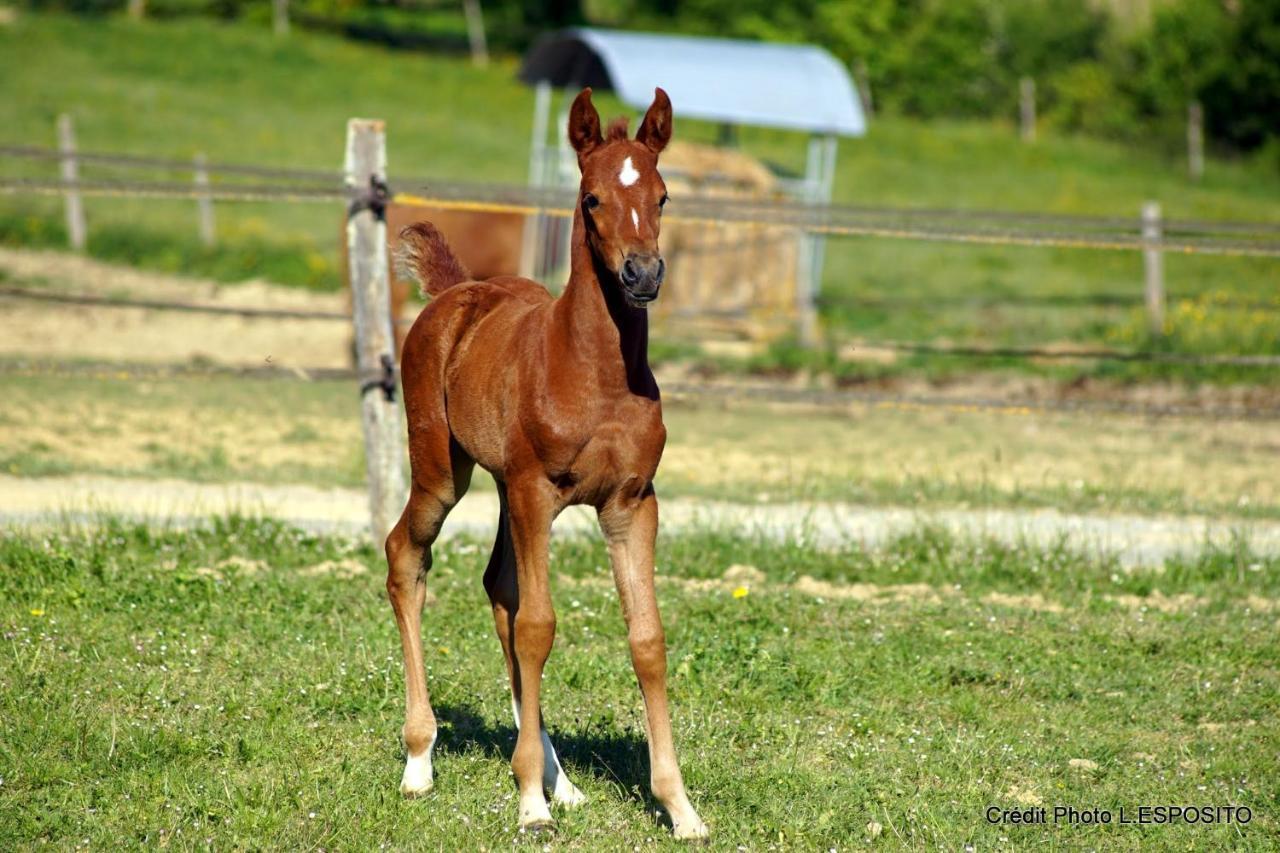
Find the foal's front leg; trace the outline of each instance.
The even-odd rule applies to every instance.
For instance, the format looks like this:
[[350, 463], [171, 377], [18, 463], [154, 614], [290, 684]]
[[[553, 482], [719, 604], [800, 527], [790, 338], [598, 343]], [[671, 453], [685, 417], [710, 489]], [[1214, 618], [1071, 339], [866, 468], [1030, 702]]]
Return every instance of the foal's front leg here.
[[[517, 729], [521, 728], [521, 691], [519, 673], [512, 646], [513, 621], [519, 604], [516, 562], [510, 529], [510, 518], [505, 487], [502, 483], [497, 483], [501, 506], [497, 536], [492, 554], [484, 576], [484, 584], [490, 599], [496, 629], [504, 653], [511, 685], [512, 705]], [[540, 734], [544, 756], [543, 788], [552, 791], [552, 802], [575, 807], [585, 802], [585, 795], [571, 782], [561, 766], [544, 724]]]
[[645, 701], [651, 771], [651, 790], [670, 815], [676, 839], [707, 838], [708, 830], [689, 802], [675, 754], [667, 699], [665, 637], [657, 605], [654, 584], [654, 546], [658, 518], [656, 497], [650, 486], [640, 498], [616, 497], [600, 511], [599, 516], [610, 554], [613, 572], [627, 626], [633, 664]]
[[520, 791], [519, 824], [522, 829], [534, 830], [553, 826], [543, 787], [545, 762], [540, 704], [540, 688], [544, 666], [553, 644], [556, 622], [550, 594], [548, 571], [548, 550], [551, 523], [555, 512], [554, 499], [544, 478], [532, 478], [524, 483], [509, 482], [506, 489], [511, 539], [516, 563], [517, 591], [517, 608], [511, 622], [511, 642], [515, 670], [513, 680], [518, 686], [518, 738], [511, 763]]

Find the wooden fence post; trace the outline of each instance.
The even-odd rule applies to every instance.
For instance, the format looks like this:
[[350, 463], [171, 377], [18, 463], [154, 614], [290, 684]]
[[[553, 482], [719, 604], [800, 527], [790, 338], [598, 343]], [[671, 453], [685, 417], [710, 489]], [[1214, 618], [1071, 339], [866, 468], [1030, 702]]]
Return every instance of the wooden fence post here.
[[287, 36], [290, 31], [290, 24], [288, 4], [288, 0], [272, 0], [273, 20], [273, 31], [276, 36]]
[[1024, 77], [1020, 79], [1019, 90], [1020, 118], [1021, 139], [1025, 142], [1034, 142], [1036, 138], [1036, 90], [1035, 81], [1029, 77]]
[[346, 231], [358, 371], [360, 375], [362, 420], [366, 456], [372, 533], [376, 547], [381, 547], [403, 508], [403, 452], [397, 388], [394, 339], [390, 311], [386, 224], [380, 200], [373, 197], [375, 188], [385, 188], [386, 159], [384, 123], [378, 120], [351, 119], [348, 124], [344, 175], [352, 200]]
[[1187, 140], [1188, 150], [1188, 168], [1191, 179], [1198, 181], [1203, 177], [1204, 167], [1203, 110], [1200, 101], [1193, 101], [1189, 104], [1188, 111]]
[[486, 66], [489, 61], [486, 36], [480, 0], [463, 0], [464, 11], [466, 22], [472, 60], [475, 66]]
[[83, 203], [78, 187], [78, 166], [75, 154], [76, 149], [73, 123], [70, 115], [65, 113], [58, 116], [57, 125], [59, 147], [61, 154], [61, 176], [66, 188], [64, 192], [66, 222], [70, 247], [76, 251], [83, 251], [86, 245], [87, 233]]
[[204, 153], [197, 153], [194, 158], [194, 182], [197, 194], [197, 203], [199, 223], [199, 233], [202, 244], [207, 247], [212, 247], [215, 243], [216, 235], [213, 202], [209, 189], [210, 185], [207, 167], [207, 161]]
[[136, 20], [140, 20], [145, 17], [146, 4], [146, 0], [128, 0], [127, 7], [127, 13], [130, 18]]
[[854, 77], [866, 119], [871, 119], [874, 114], [874, 101], [869, 76], [869, 71], [865, 61], [858, 59], [854, 69]]
[[[554, 183], [547, 161], [546, 133], [550, 111], [551, 87], [549, 82], [542, 80], [535, 85], [535, 107], [531, 136], [528, 186], [532, 189], [539, 190]], [[525, 215], [523, 230], [519, 276], [533, 279], [539, 272], [536, 267], [540, 247], [545, 239], [545, 226], [546, 218], [543, 209]]]
[[1160, 245], [1162, 238], [1161, 208], [1159, 202], [1149, 201], [1142, 206], [1142, 236], [1144, 244], [1143, 253], [1145, 280], [1145, 300], [1150, 334], [1154, 337], [1162, 337], [1164, 333], [1165, 299], [1165, 291], [1163, 267], [1163, 255]]

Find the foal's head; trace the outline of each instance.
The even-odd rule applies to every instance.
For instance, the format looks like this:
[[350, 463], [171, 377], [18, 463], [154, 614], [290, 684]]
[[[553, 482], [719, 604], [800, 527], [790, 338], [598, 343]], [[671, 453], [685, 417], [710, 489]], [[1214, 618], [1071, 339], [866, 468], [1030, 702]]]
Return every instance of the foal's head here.
[[602, 136], [599, 114], [591, 102], [591, 90], [587, 87], [575, 99], [569, 116], [568, 137], [577, 154], [582, 177], [579, 198], [588, 244], [597, 260], [614, 275], [628, 304], [641, 308], [656, 299], [666, 270], [658, 248], [661, 211], [667, 197], [665, 185], [657, 169], [657, 159], [670, 140], [672, 129], [672, 108], [667, 94], [659, 87], [634, 140], [628, 138], [626, 118], [615, 119]]

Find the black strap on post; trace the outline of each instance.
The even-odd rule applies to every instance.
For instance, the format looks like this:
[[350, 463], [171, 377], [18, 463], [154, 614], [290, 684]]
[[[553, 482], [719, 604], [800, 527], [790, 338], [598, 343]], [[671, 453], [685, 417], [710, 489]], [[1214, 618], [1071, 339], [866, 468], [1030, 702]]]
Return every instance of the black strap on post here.
[[361, 397], [370, 390], [380, 388], [383, 392], [387, 402], [394, 402], [396, 387], [396, 373], [394, 359], [385, 353], [380, 356], [382, 371], [380, 377], [364, 381], [359, 388]]
[[348, 220], [364, 210], [372, 211], [379, 221], [385, 221], [385, 210], [391, 194], [388, 184], [375, 175], [370, 177], [370, 185], [367, 192], [356, 197], [352, 200], [348, 208]]

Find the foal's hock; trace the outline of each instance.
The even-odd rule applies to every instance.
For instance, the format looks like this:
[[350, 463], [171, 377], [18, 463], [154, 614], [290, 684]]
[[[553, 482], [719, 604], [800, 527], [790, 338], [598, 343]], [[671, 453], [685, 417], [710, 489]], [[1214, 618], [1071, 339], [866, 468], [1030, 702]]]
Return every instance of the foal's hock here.
[[666, 440], [659, 391], [647, 361], [648, 319], [645, 306], [658, 297], [666, 269], [657, 243], [666, 190], [656, 162], [672, 136], [672, 111], [668, 96], [659, 88], [634, 139], [629, 139], [625, 120], [615, 120], [604, 134], [587, 88], [573, 102], [567, 130], [583, 175], [573, 223], [570, 279], [558, 300], [534, 281], [508, 276], [473, 282], [434, 226], [422, 222], [403, 231], [400, 263], [432, 298], [406, 337], [401, 364], [413, 480], [406, 509], [387, 539], [388, 589], [404, 648], [407, 706], [403, 734], [408, 756], [400, 789], [407, 797], [427, 792], [433, 784], [431, 756], [438, 732], [424, 677], [420, 625], [432, 545], [447, 514], [467, 490], [476, 463], [495, 476], [501, 505], [497, 537], [483, 578], [510, 676], [513, 710], [519, 734], [511, 763], [519, 786], [519, 826], [530, 829], [552, 826], [546, 791], [558, 805], [575, 806], [585, 797], [565, 775], [541, 720], [540, 685], [556, 629], [548, 579], [548, 542], [552, 520], [567, 505], [595, 506], [609, 552], [646, 711], [653, 795], [668, 811], [677, 838], [704, 838], [708, 831], [688, 800], [675, 755], [667, 701], [665, 640], [654, 592], [653, 552], [658, 508], [652, 482]]

